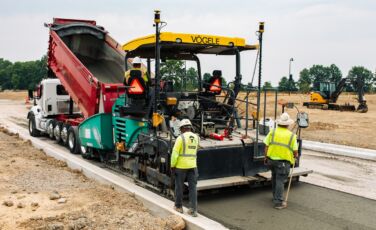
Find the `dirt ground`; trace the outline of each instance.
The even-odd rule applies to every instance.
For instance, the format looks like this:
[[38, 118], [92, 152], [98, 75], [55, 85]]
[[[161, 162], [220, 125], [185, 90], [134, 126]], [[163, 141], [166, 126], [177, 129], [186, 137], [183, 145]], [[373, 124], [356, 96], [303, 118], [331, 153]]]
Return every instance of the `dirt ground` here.
[[185, 224], [179, 216], [171, 216], [164, 218], [154, 216], [131, 194], [115, 191], [109, 186], [100, 184], [85, 177], [81, 172], [69, 169], [66, 163], [47, 156], [41, 151], [32, 147], [30, 143], [19, 139], [17, 135], [10, 134], [1, 127], [0, 132], [0, 229], [63, 229], [162, 229], [175, 229], [177, 224]]
[[[310, 109], [302, 106], [303, 102], [309, 101], [309, 94], [278, 94], [278, 102], [294, 102], [299, 111], [308, 113], [309, 117], [309, 128], [302, 130], [302, 135], [303, 139], [336, 144], [346, 145], [365, 148], [376, 149], [376, 132], [374, 132], [374, 127], [376, 127], [376, 94], [370, 95], [366, 95], [367, 104], [369, 109], [367, 113], [348, 112], [350, 111], [343, 112], [330, 110]], [[356, 95], [352, 94], [342, 93], [338, 101], [339, 104], [351, 103], [357, 106]], [[274, 120], [274, 106], [275, 98], [274, 94], [267, 94], [267, 117], [272, 117]], [[296, 117], [297, 109], [285, 109], [292, 117]], [[282, 112], [282, 105], [278, 105], [277, 116]], [[246, 110], [243, 104], [240, 108], [240, 114]], [[263, 118], [263, 107], [261, 107], [260, 117]], [[255, 106], [249, 109], [250, 113], [255, 110]], [[250, 97], [252, 102], [256, 102], [255, 97]], [[263, 96], [262, 96], [261, 104], [263, 105]]]
[[0, 92], [0, 99], [17, 100], [23, 100], [25, 101], [28, 95], [28, 92], [26, 91], [14, 91], [7, 90]]

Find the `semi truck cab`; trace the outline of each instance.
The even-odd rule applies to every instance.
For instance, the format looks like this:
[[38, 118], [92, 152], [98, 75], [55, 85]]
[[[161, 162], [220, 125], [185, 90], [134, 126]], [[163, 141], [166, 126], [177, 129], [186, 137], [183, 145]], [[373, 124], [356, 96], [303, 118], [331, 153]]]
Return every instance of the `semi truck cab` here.
[[64, 87], [61, 83], [59, 79], [43, 79], [36, 89], [36, 95], [32, 97], [34, 100], [34, 104], [31, 108], [27, 116], [29, 123], [29, 130], [32, 135], [37, 136], [41, 133], [45, 133], [49, 134], [53, 132], [55, 125], [56, 124], [52, 124], [52, 120], [61, 117], [70, 116], [81, 116], [79, 109], [73, 102]]
[[[37, 89], [37, 94], [35, 99], [37, 108], [39, 107], [42, 116], [45, 117], [57, 115], [62, 114], [69, 114], [69, 109], [70, 97], [62, 84], [61, 84], [59, 79], [43, 79]], [[73, 106], [73, 113], [79, 113], [79, 110], [77, 106]]]

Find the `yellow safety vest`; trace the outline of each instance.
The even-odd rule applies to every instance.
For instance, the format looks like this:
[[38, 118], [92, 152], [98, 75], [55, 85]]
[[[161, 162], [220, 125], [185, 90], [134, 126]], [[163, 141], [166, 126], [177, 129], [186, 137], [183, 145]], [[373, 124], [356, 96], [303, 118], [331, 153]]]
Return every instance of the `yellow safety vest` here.
[[182, 134], [176, 139], [175, 145], [174, 145], [171, 157], [171, 167], [177, 167], [175, 168], [185, 169], [196, 168], [197, 166], [197, 152], [199, 144], [199, 136], [191, 132], [186, 132]]
[[125, 82], [128, 86], [128, 81], [130, 77], [130, 71], [133, 70], [140, 70], [142, 74], [142, 78], [144, 79], [146, 85], [148, 81], [147, 72], [147, 71], [141, 68], [133, 68], [131, 69], [126, 71], [124, 76], [125, 80]]
[[284, 160], [289, 161], [292, 165], [295, 161], [294, 157], [293, 152], [298, 150], [297, 140], [296, 139], [296, 135], [291, 132], [287, 128], [277, 127], [277, 129], [273, 130], [272, 129], [264, 140], [264, 144], [268, 146], [268, 150], [267, 155], [270, 159], [275, 160]]

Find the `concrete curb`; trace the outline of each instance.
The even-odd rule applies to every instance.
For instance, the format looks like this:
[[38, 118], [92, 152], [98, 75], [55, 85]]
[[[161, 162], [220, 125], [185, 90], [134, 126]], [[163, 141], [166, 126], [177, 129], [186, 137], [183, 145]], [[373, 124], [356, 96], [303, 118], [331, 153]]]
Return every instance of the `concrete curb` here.
[[303, 144], [302, 148], [308, 150], [310, 150], [322, 152], [336, 155], [345, 156], [363, 159], [369, 160], [376, 161], [376, 150], [361, 148], [342, 145], [331, 144], [327, 143], [316, 142], [307, 140], [303, 140]]
[[228, 229], [221, 224], [202, 215], [194, 218], [185, 214], [181, 214], [173, 210], [173, 202], [139, 186], [117, 175], [103, 169], [87, 161], [76, 155], [73, 155], [68, 152], [58, 148], [58, 147], [40, 140], [40, 139], [31, 137], [26, 129], [14, 124], [10, 122], [2, 122], [3, 126], [11, 132], [19, 134], [20, 138], [27, 140], [30, 140], [33, 146], [44, 151], [48, 155], [60, 160], [65, 161], [69, 168], [81, 170], [85, 176], [89, 177], [102, 183], [113, 185], [117, 189], [131, 193], [133, 193], [137, 199], [141, 201], [151, 212], [157, 216], [164, 217], [173, 214], [181, 216], [184, 220], [186, 224], [186, 229], [219, 229]]

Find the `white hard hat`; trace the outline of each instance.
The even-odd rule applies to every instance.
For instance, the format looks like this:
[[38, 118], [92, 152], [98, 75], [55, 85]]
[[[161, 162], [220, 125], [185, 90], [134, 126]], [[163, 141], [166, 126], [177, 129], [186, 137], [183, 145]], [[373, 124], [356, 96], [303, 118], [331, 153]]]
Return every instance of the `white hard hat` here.
[[290, 125], [295, 122], [290, 118], [289, 114], [285, 112], [285, 113], [282, 114], [276, 121], [277, 124], [282, 125]]
[[179, 128], [183, 127], [184, 126], [192, 126], [192, 125], [189, 119], [184, 119], [180, 121]]
[[132, 64], [141, 64], [141, 59], [139, 57], [135, 57], [134, 59], [133, 57]]

